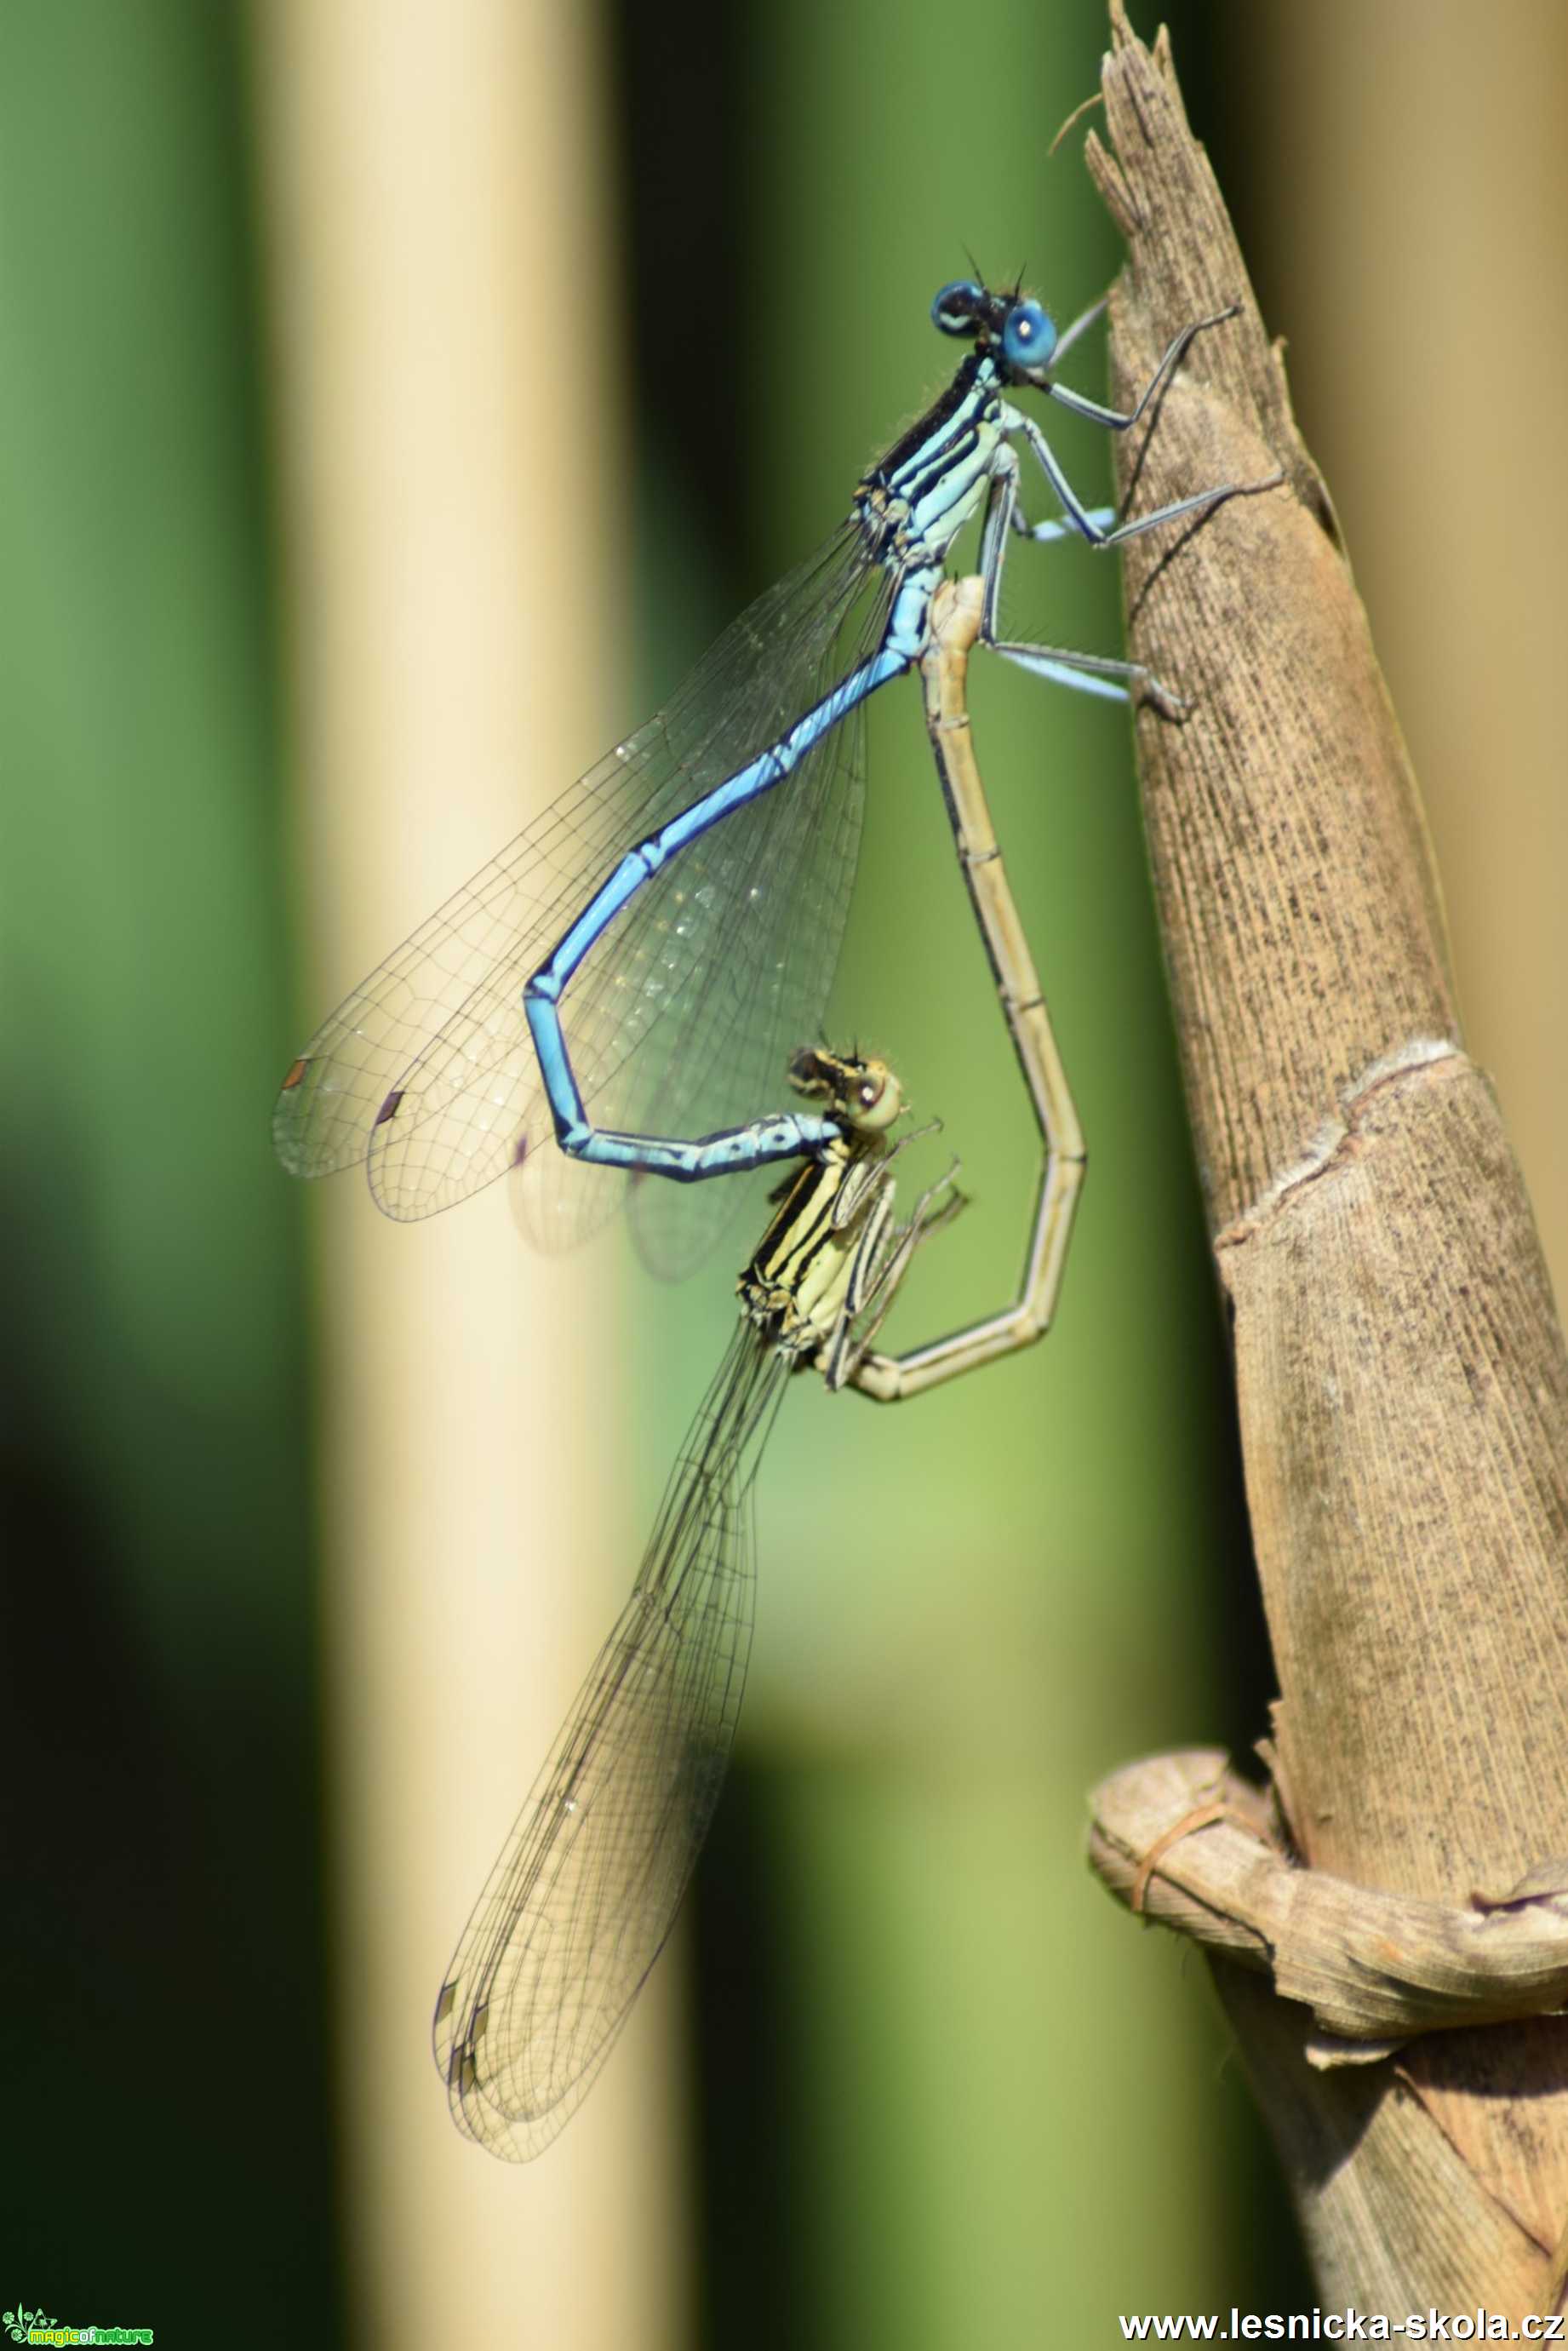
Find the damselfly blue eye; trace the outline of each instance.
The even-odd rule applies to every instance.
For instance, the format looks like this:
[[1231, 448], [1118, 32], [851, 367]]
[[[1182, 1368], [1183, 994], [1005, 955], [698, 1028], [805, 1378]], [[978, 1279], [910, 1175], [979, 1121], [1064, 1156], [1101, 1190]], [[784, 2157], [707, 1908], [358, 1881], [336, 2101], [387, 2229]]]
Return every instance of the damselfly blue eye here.
[[972, 281], [954, 281], [942, 287], [934, 298], [931, 308], [932, 321], [940, 331], [954, 336], [972, 334], [977, 319], [986, 305], [987, 298], [983, 288]]
[[1024, 299], [1014, 304], [1007, 315], [1002, 341], [1004, 358], [1010, 365], [1023, 369], [1038, 369], [1048, 363], [1057, 340], [1054, 324], [1037, 300]]

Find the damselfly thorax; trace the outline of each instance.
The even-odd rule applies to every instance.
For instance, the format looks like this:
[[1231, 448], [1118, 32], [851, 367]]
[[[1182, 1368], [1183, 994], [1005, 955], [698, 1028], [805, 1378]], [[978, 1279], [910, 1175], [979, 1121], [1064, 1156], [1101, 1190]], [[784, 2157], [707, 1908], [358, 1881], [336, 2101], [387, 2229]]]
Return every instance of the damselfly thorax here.
[[942, 395], [866, 475], [857, 488], [853, 509], [872, 559], [896, 569], [941, 566], [952, 543], [983, 502], [1005, 434], [1001, 384], [992, 360], [978, 353], [969, 355]]
[[829, 1106], [837, 1129], [784, 1185], [769, 1227], [736, 1284], [743, 1312], [783, 1354], [809, 1362], [833, 1347], [864, 1304], [891, 1218], [893, 1194], [887, 1164], [895, 1154], [889, 1133], [905, 1110], [900, 1082], [884, 1061], [816, 1049], [796, 1053], [789, 1068], [795, 1090]]

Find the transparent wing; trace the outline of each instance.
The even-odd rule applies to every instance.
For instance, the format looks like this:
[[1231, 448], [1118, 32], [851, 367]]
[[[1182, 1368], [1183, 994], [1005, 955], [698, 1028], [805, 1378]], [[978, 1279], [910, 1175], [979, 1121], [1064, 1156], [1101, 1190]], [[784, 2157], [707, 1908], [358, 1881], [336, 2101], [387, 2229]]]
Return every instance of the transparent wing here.
[[436, 2005], [432, 2050], [460, 2129], [505, 2159], [527, 2160], [553, 2138], [588, 2091], [670, 1928], [719, 1799], [738, 1719], [751, 1640], [754, 1588], [751, 1481], [791, 1365], [751, 1323], [741, 1323], [680, 1454], [632, 1595], [597, 1662], [467, 1926]]
[[[847, 915], [857, 859], [864, 802], [864, 717], [857, 709], [814, 752], [807, 772], [759, 807], [748, 833], [738, 831], [734, 850], [747, 862], [735, 880], [749, 905], [773, 897], [777, 914], [737, 935], [737, 950], [694, 1008], [688, 1042], [661, 1097], [649, 1088], [649, 1067], [631, 1071], [638, 1092], [627, 1105], [626, 1125], [687, 1135], [708, 1134], [790, 1102], [782, 1078], [790, 1053], [819, 1038]], [[763, 1169], [750, 1178], [680, 1187], [648, 1176], [635, 1180], [628, 1200], [633, 1235], [643, 1261], [662, 1279], [684, 1279], [738, 1214], [749, 1228], [760, 1220], [759, 1196], [777, 1181], [777, 1170]]]
[[[585, 776], [350, 995], [306, 1046], [279, 1096], [273, 1127], [279, 1154], [293, 1172], [315, 1176], [368, 1157], [376, 1197], [390, 1214], [414, 1218], [452, 1204], [523, 1160], [556, 1155], [521, 1001], [524, 983], [626, 851], [774, 741], [877, 634], [888, 601], [888, 575], [867, 564], [858, 531], [847, 524], [805, 566], [760, 599], [720, 638], [666, 708]], [[565, 1021], [585, 1099], [602, 1123], [623, 1124], [613, 1083], [630, 1058], [651, 1071], [641, 1093], [658, 1098], [659, 1075], [681, 1060], [715, 981], [777, 961], [794, 913], [782, 888], [744, 895], [764, 849], [745, 810], [679, 855], [637, 895], [584, 966], [566, 998]], [[543, 1237], [564, 1242], [624, 1196], [614, 1176], [587, 1169], [559, 1191]], [[805, 784], [852, 780], [838, 760], [817, 755], [760, 806], [786, 800]], [[792, 879], [805, 887], [811, 879], [797, 841]], [[732, 825], [746, 829], [746, 841], [724, 841]], [[739, 1118], [766, 1105], [747, 1101]]]
[[[710, 963], [694, 967], [673, 1012], [682, 1042], [673, 1061], [660, 1047], [626, 1059], [593, 1097], [598, 1123], [635, 1133], [697, 1136], [794, 1106], [783, 1077], [789, 1051], [819, 1035], [852, 893], [864, 801], [863, 722], [856, 710], [825, 737], [784, 785], [726, 819], [672, 862], [669, 889], [680, 920], [701, 919], [705, 907], [737, 909]], [[608, 1171], [613, 1203], [628, 1199], [638, 1249], [655, 1272], [672, 1279], [691, 1270], [736, 1212], [755, 1205], [755, 1186], [745, 1178], [679, 1186], [656, 1178], [622, 1179]], [[543, 1155], [538, 1176], [514, 1187], [528, 1237], [544, 1247], [560, 1246], [553, 1217], [568, 1240], [579, 1232], [582, 1189], [604, 1197], [606, 1171], [580, 1167], [556, 1150], [545, 1102], [538, 1101], [529, 1132], [529, 1151]], [[593, 1061], [602, 1040], [613, 1041], [617, 1008], [614, 981], [590, 968], [566, 998], [565, 1019], [576, 1061]], [[855, 667], [862, 649], [840, 636], [833, 666]]]
[[[640, 891], [595, 947], [564, 998], [563, 1020], [584, 1102], [600, 1126], [662, 1134], [705, 1133], [785, 1107], [783, 1061], [800, 1033], [815, 1035], [837, 957], [860, 833], [862, 764], [836, 739], [851, 726], [850, 746], [861, 738], [853, 714], [805, 757], [788, 779], [692, 841]], [[711, 740], [681, 753], [681, 787], [617, 844], [611, 865], [637, 838], [711, 789], [779, 737], [879, 639], [887, 614], [886, 574], [867, 571], [852, 534], [838, 562], [823, 567], [836, 584], [826, 600], [818, 579], [804, 598], [792, 587], [778, 616], [740, 622], [730, 716]], [[516, 1056], [504, 1063], [504, 1151], [490, 1151], [486, 1176], [519, 1164], [522, 1222], [535, 1243], [552, 1249], [573, 1244], [626, 1199], [623, 1176], [562, 1159], [519, 1008], [520, 980], [482, 1009], [486, 1026], [498, 1018], [520, 1035]], [[442, 1205], [473, 1186], [468, 1166], [455, 1192], [430, 1159], [452, 1156], [447, 1119], [404, 1125], [408, 1099], [371, 1145], [371, 1180], [385, 1206], [414, 1178], [428, 1205]], [[718, 1228], [704, 1186], [669, 1186], [705, 1245]], [[529, 969], [564, 931], [603, 873], [571, 892], [526, 961]], [[683, 1101], [698, 1061], [711, 1071], [706, 1126], [682, 1124]], [[422, 1105], [453, 1040], [447, 1037], [409, 1081]], [[685, 720], [667, 723], [667, 744], [685, 744]]]

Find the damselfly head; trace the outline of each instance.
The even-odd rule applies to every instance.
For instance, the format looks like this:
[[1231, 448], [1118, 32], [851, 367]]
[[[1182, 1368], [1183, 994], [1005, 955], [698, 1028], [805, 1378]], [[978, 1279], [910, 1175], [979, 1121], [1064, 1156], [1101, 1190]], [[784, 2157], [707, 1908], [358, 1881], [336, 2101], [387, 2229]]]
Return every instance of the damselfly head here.
[[954, 281], [940, 289], [930, 308], [933, 323], [946, 334], [972, 340], [977, 349], [993, 357], [1006, 380], [1044, 381], [1058, 340], [1055, 326], [1041, 303], [1017, 290], [1007, 294], [993, 294], [975, 280]]
[[824, 1047], [802, 1048], [793, 1055], [787, 1071], [791, 1084], [804, 1096], [825, 1104], [829, 1113], [860, 1134], [878, 1134], [892, 1124], [906, 1108], [899, 1081], [886, 1062], [876, 1057], [835, 1053]]

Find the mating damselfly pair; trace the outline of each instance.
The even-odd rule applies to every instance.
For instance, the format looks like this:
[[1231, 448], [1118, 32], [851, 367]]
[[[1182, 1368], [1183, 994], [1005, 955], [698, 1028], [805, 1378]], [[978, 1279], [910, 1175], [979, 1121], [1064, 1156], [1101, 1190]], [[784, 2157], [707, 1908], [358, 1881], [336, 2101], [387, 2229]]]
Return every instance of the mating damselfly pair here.
[[[1054, 369], [1103, 306], [1058, 336], [1037, 302], [961, 281], [935, 298], [934, 323], [971, 346], [947, 391], [858, 485], [848, 519], [809, 562], [737, 620], [662, 711], [592, 769], [348, 997], [288, 1072], [274, 1120], [278, 1149], [294, 1172], [317, 1176], [365, 1158], [377, 1201], [392, 1215], [421, 1217], [519, 1167], [536, 1238], [558, 1245], [591, 1228], [624, 1194], [613, 1170], [688, 1186], [681, 1229], [632, 1213], [644, 1252], [662, 1271], [682, 1271], [713, 1238], [732, 1188], [705, 1181], [793, 1158], [806, 1162], [742, 1280], [742, 1322], [677, 1466], [636, 1590], [466, 1932], [437, 2010], [436, 2052], [459, 2122], [495, 2152], [529, 2155], [553, 2137], [593, 2078], [671, 1925], [726, 1763], [750, 1635], [749, 1480], [786, 1370], [809, 1363], [875, 1396], [908, 1395], [1037, 1336], [1049, 1318], [1084, 1154], [978, 789], [951, 779], [962, 747], [961, 653], [974, 641], [1054, 681], [1175, 711], [1177, 699], [1135, 664], [1001, 636], [998, 602], [1010, 536], [1046, 542], [1073, 531], [1103, 548], [1238, 494], [1229, 484], [1121, 523], [1078, 500], [1038, 423], [1006, 396], [1026, 385], [1116, 431], [1137, 423], [1207, 319], [1177, 337], [1134, 408], [1112, 411], [1056, 381]], [[1023, 1287], [1016, 1306], [904, 1359], [877, 1356], [869, 1343], [915, 1249], [948, 1211], [926, 1194], [908, 1226], [894, 1225], [888, 1126], [902, 1098], [887, 1067], [808, 1050], [789, 1064], [817, 1107], [757, 1113], [794, 1049], [817, 1035], [846, 914], [862, 809], [860, 713], [871, 693], [918, 664], [926, 670], [929, 714], [958, 676], [950, 746], [932, 727], [960, 852], [1047, 1147]], [[1036, 458], [1063, 515], [1032, 524], [1022, 510], [1018, 442]], [[978, 518], [979, 576], [956, 585], [943, 578], [950, 549]]]

